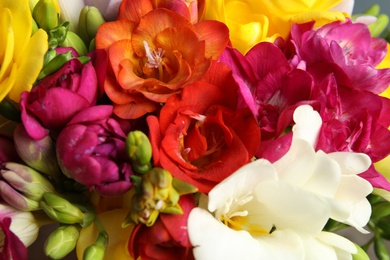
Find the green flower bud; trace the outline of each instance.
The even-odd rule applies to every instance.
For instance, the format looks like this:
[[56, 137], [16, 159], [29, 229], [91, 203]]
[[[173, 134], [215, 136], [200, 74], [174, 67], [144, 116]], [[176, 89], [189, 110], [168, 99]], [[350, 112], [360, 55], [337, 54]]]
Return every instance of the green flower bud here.
[[152, 148], [149, 140], [147, 136], [143, 132], [139, 131], [131, 131], [127, 136], [126, 141], [126, 145], [125, 149], [127, 156], [132, 160], [132, 166], [134, 170], [140, 173], [145, 173], [151, 170], [151, 163], [150, 161], [152, 157]]
[[75, 33], [71, 31], [68, 31], [66, 35], [66, 39], [61, 43], [59, 43], [59, 46], [64, 47], [71, 47], [75, 49], [79, 55], [79, 56], [83, 56], [87, 54], [88, 50], [82, 39]]
[[[123, 228], [132, 223], [136, 224], [141, 223], [151, 227], [157, 219], [160, 213], [173, 214], [182, 214], [183, 212], [178, 202], [181, 195], [198, 191], [195, 187], [190, 184], [184, 184], [184, 182], [174, 179], [170, 173], [164, 169], [158, 168], [154, 168], [142, 176], [139, 188], [133, 196], [131, 202], [131, 207], [130, 211], [122, 224]], [[180, 189], [178, 190], [174, 187], [173, 183]]]
[[37, 4], [35, 6], [32, 14], [34, 19], [40, 28], [44, 29], [45, 31], [49, 31], [57, 26], [58, 24], [59, 19], [57, 11], [54, 3], [53, 0], [39, 0]]
[[380, 14], [377, 16], [377, 20], [374, 23], [369, 25], [368, 27], [373, 37], [379, 37], [382, 32], [386, 29], [389, 22], [389, 17], [385, 14]]
[[108, 243], [108, 236], [106, 232], [101, 232], [95, 243], [90, 246], [86, 248], [83, 254], [83, 260], [97, 260], [104, 259], [104, 258], [106, 247]]
[[95, 38], [98, 28], [101, 24], [105, 23], [105, 20], [99, 9], [93, 6], [84, 6], [80, 13], [79, 20], [78, 29], [78, 33], [86, 45], [89, 46], [90, 43], [93, 38]]
[[390, 202], [388, 201], [382, 201], [380, 202], [379, 202], [374, 205], [373, 204], [372, 210], [371, 219], [376, 219], [378, 220], [386, 216], [389, 216], [390, 214]]
[[67, 224], [74, 224], [79, 223], [81, 226], [84, 222], [85, 215], [79, 208], [60, 196], [53, 193], [45, 193], [43, 196], [43, 200], [41, 200], [40, 205], [41, 207], [48, 216], [54, 220], [60, 223]]
[[69, 22], [65, 21], [67, 22], [64, 22], [55, 28], [49, 31], [49, 48], [55, 48], [59, 46], [59, 44], [63, 43], [65, 40], [66, 39], [69, 26]]
[[21, 164], [9, 162], [4, 164], [4, 169], [0, 170], [0, 175], [2, 178], [4, 180], [17, 191], [21, 193], [30, 199], [36, 201], [40, 201], [46, 192], [54, 192], [54, 188], [50, 181], [43, 176], [38, 172], [27, 166]]
[[53, 259], [61, 259], [73, 251], [76, 245], [77, 241], [79, 237], [79, 230], [76, 226], [72, 225], [64, 225], [66, 226], [61, 226], [56, 229], [50, 234], [45, 243], [44, 247], [45, 255]]
[[35, 169], [50, 176], [56, 177], [60, 176], [61, 172], [57, 160], [55, 150], [55, 145], [53, 141], [49, 135], [40, 140], [36, 140], [31, 138], [27, 133], [23, 125], [18, 125], [14, 132], [14, 137], [15, 147], [19, 156], [26, 164]]

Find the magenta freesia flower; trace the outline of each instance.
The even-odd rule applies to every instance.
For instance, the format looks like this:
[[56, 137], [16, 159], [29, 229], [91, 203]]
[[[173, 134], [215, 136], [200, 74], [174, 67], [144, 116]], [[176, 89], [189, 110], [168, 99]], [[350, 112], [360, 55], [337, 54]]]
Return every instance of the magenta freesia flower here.
[[0, 166], [4, 163], [12, 161], [15, 162], [20, 161], [20, 159], [17, 153], [13, 139], [13, 138], [10, 137], [1, 133], [0, 134]]
[[56, 145], [56, 151], [60, 166], [64, 174], [91, 189], [94, 188], [103, 195], [116, 195], [121, 194], [128, 190], [133, 186], [129, 179], [132, 174], [131, 166], [127, 160], [124, 153], [126, 135], [129, 130], [124, 121], [114, 118], [112, 114], [114, 107], [107, 105], [89, 107], [82, 111], [75, 116], [59, 134]]
[[[77, 59], [72, 59], [56, 72], [46, 77], [42, 80], [29, 92], [22, 93], [20, 105], [22, 120], [28, 134], [35, 139], [40, 139], [46, 136], [50, 130], [58, 131], [64, 127], [74, 115], [83, 109], [95, 104], [97, 99], [101, 94], [101, 90], [99, 90], [99, 77], [97, 72], [92, 61], [89, 62], [84, 65]], [[104, 67], [99, 66], [98, 69], [104, 69]]]

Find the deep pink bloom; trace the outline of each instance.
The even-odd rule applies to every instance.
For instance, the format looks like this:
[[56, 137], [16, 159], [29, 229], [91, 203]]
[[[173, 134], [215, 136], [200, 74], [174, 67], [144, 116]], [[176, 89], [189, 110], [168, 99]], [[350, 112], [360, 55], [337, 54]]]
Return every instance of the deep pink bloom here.
[[[22, 93], [20, 103], [21, 115], [22, 121], [28, 134], [35, 139], [40, 139], [47, 135], [50, 130], [58, 131], [62, 129], [74, 115], [83, 109], [96, 104], [97, 99], [102, 95], [102, 90], [99, 86], [99, 81], [103, 85], [104, 78], [100, 78], [105, 74], [105, 65], [104, 61], [95, 62], [95, 55], [92, 53], [92, 60], [84, 65], [77, 59], [72, 59], [63, 66], [56, 72], [44, 78], [29, 92]], [[106, 57], [105, 52], [101, 50], [101, 53], [96, 57]], [[104, 70], [103, 73], [99, 70]]]
[[126, 135], [129, 130], [124, 121], [114, 118], [113, 114], [113, 107], [108, 105], [102, 105], [88, 108], [78, 113], [59, 134], [56, 145], [57, 156], [61, 169], [65, 175], [90, 188], [94, 188], [103, 195], [116, 195], [124, 193], [132, 187], [130, 177], [132, 173], [131, 166], [124, 152]]
[[187, 229], [187, 222], [189, 213], [196, 205], [193, 195], [180, 196], [179, 204], [184, 212], [183, 214], [160, 214], [159, 217], [153, 226], [149, 227], [145, 225], [141, 224], [135, 227], [129, 240], [129, 249], [130, 253], [134, 259], [138, 259], [138, 257], [149, 260], [169, 260], [173, 259], [184, 260], [189, 260], [194, 259], [192, 252], [192, 246], [189, 240]]
[[20, 260], [26, 260], [28, 257], [28, 252], [26, 247], [21, 241], [10, 229], [10, 227], [12, 219], [9, 217], [0, 217], [0, 233], [3, 233], [4, 237], [4, 239], [3, 244], [0, 244], [0, 259], [9, 260], [7, 259]]

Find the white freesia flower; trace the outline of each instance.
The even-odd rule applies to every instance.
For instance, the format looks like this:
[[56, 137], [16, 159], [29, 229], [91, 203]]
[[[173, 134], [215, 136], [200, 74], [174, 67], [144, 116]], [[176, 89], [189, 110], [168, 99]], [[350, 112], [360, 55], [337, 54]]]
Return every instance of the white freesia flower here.
[[348, 240], [335, 234], [322, 231], [329, 218], [349, 224], [364, 232], [363, 228], [369, 219], [371, 209], [366, 197], [372, 190], [372, 186], [357, 175], [367, 169], [371, 163], [368, 155], [356, 153], [339, 153], [326, 154], [321, 151], [315, 152], [313, 148], [317, 141], [319, 131], [322, 123], [319, 115], [309, 105], [298, 107], [294, 114], [293, 140], [289, 151], [279, 160], [273, 164], [266, 160], [260, 159], [246, 165], [241, 168], [212, 189], [209, 194], [208, 209], [194, 208], [189, 216], [188, 227], [191, 242], [194, 246], [195, 259], [352, 259], [351, 255], [357, 252], [356, 247]]
[[[12, 219], [11, 222], [10, 229], [21, 241], [26, 247], [30, 246], [34, 242], [38, 236], [39, 226], [32, 213], [30, 212], [20, 211], [14, 208], [4, 204], [0, 204], [0, 219], [8, 217]], [[3, 245], [4, 241], [4, 233], [3, 235], [0, 229], [0, 249]]]

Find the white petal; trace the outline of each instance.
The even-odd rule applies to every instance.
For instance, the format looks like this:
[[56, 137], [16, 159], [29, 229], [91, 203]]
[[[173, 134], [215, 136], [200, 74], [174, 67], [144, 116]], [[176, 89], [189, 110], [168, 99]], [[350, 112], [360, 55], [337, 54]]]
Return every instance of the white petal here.
[[75, 32], [77, 32], [78, 28], [79, 18], [80, 13], [85, 4], [84, 5], [84, 0], [58, 0], [58, 4], [59, 4], [61, 10], [61, 14], [60, 15], [61, 21], [69, 21], [69, 30]]
[[369, 15], [364, 15], [362, 16], [358, 16], [360, 17], [356, 18], [354, 22], [357, 23], [362, 23], [367, 25], [367, 26], [376, 22], [377, 21], [377, 17]]
[[311, 175], [315, 166], [315, 152], [311, 145], [307, 142], [300, 139], [295, 139], [292, 144], [289, 151], [280, 159], [273, 164], [278, 174], [279, 179], [297, 186], [303, 186], [307, 182]]
[[336, 251], [334, 248], [311, 236], [302, 236], [303, 243], [305, 247], [305, 259], [316, 260], [338, 260], [337, 257]]
[[371, 205], [367, 199], [364, 199], [359, 202], [355, 204], [352, 208], [351, 214], [349, 218], [347, 219], [346, 223], [354, 227], [359, 231], [364, 234], [366, 234], [371, 233], [363, 228], [368, 222], [370, 218], [371, 214]]
[[322, 120], [318, 112], [313, 110], [312, 106], [306, 105], [302, 105], [297, 108], [294, 112], [293, 117], [295, 124], [292, 129], [293, 131], [293, 143], [295, 138], [302, 139], [307, 141], [313, 148], [316, 145], [320, 129], [322, 124]]
[[116, 19], [118, 14], [120, 3], [121, 5], [122, 0], [111, 0], [108, 5], [105, 13], [105, 17], [107, 21], [111, 21]]
[[327, 232], [323, 231], [317, 237], [317, 239], [331, 246], [342, 250], [352, 254], [356, 254], [357, 253], [357, 249], [353, 243], [344, 237], [341, 236], [331, 232]]
[[211, 214], [204, 210], [199, 208], [194, 208], [190, 213], [188, 220], [188, 232], [191, 243], [194, 247], [193, 251], [195, 258], [199, 260], [232, 259], [232, 260], [241, 259], [244, 257], [249, 260], [254, 259], [268, 259], [266, 250], [262, 250], [258, 242], [246, 231], [236, 231], [229, 228], [211, 216]]
[[337, 190], [340, 181], [341, 175], [341, 171], [339, 166], [336, 161], [329, 158], [326, 154], [321, 151], [317, 151], [315, 158], [315, 166], [309, 180], [305, 184], [303, 188], [314, 193], [321, 196], [328, 197], [333, 197]]
[[335, 152], [333, 153], [329, 153], [328, 156], [333, 159], [337, 161], [340, 166], [341, 170], [343, 174], [358, 174], [363, 172], [367, 170], [371, 164], [371, 160], [369, 156], [365, 154], [361, 153], [345, 152]]
[[344, 0], [330, 10], [336, 11], [345, 12], [351, 15], [353, 11], [354, 4], [354, 0]]
[[285, 183], [279, 182], [269, 182], [265, 183], [260, 183], [255, 190], [256, 198], [262, 205], [264, 213], [267, 216], [272, 220], [277, 230], [282, 229], [291, 229], [300, 233], [310, 234], [315, 236], [321, 231], [328, 220], [330, 212], [330, 209], [326, 201], [312, 193]]
[[259, 159], [244, 166], [215, 186], [209, 193], [209, 203], [208, 207], [209, 211], [213, 212], [217, 209], [221, 209], [225, 207], [226, 203], [227, 202], [234, 198], [237, 198], [243, 195], [247, 194], [253, 190], [256, 185], [260, 182], [270, 180], [276, 180], [277, 178], [276, 172], [271, 163], [266, 160]]

